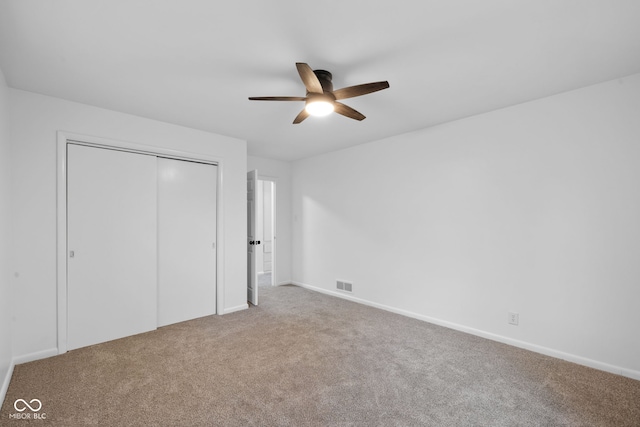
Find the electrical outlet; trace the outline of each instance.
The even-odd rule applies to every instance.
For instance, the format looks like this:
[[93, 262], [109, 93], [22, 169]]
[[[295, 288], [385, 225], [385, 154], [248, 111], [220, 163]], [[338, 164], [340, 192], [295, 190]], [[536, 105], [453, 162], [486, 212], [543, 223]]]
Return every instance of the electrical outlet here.
[[516, 327], [519, 323], [519, 315], [518, 313], [508, 312], [508, 323], [512, 325], [516, 325]]

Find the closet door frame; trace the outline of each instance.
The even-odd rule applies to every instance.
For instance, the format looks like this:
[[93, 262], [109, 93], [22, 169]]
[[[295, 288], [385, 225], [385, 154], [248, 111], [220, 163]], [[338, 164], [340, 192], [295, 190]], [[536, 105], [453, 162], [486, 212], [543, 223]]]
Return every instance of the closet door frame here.
[[57, 159], [56, 163], [57, 191], [57, 294], [57, 336], [58, 354], [66, 353], [68, 348], [67, 339], [67, 258], [68, 254], [67, 231], [67, 144], [75, 144], [158, 156], [181, 160], [212, 164], [217, 166], [216, 209], [217, 213], [216, 238], [217, 242], [216, 259], [217, 268], [216, 279], [216, 314], [223, 314], [224, 300], [224, 251], [225, 246], [223, 228], [224, 230], [223, 181], [223, 175], [224, 165], [223, 158], [200, 153], [196, 153], [158, 147], [154, 146], [77, 134], [68, 132], [57, 131]]

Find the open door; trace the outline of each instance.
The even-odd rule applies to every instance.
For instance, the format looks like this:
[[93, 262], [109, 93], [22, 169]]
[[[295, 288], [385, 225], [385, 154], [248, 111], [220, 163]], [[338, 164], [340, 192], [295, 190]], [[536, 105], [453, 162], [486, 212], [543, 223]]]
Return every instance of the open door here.
[[256, 240], [257, 219], [256, 188], [257, 190], [258, 173], [256, 169], [247, 173], [247, 235], [248, 239], [247, 250], [247, 288], [248, 302], [254, 305], [258, 305], [258, 272], [256, 259], [257, 251], [261, 241]]

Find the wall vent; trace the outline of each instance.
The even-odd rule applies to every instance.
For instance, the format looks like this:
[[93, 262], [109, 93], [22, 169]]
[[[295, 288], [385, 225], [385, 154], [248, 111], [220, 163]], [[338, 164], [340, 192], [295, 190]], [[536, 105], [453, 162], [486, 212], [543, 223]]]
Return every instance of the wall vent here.
[[338, 290], [342, 290], [346, 292], [352, 292], [352, 288], [353, 284], [352, 283], [338, 280], [336, 283], [336, 287]]

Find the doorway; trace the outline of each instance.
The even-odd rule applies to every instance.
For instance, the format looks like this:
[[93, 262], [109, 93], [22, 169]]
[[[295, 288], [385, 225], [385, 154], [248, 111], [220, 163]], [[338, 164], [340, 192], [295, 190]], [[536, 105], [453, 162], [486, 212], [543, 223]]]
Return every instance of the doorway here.
[[275, 211], [275, 180], [265, 179], [265, 177], [259, 177], [257, 184], [257, 229], [258, 239], [262, 241], [261, 250], [258, 251], [256, 267], [258, 271], [258, 286], [274, 286], [276, 282], [275, 279]]
[[258, 303], [259, 288], [262, 286], [267, 287], [277, 284], [277, 261], [276, 250], [277, 246], [276, 211], [276, 202], [277, 197], [276, 188], [276, 179], [259, 175], [257, 170], [247, 171], [247, 301], [256, 307]]

